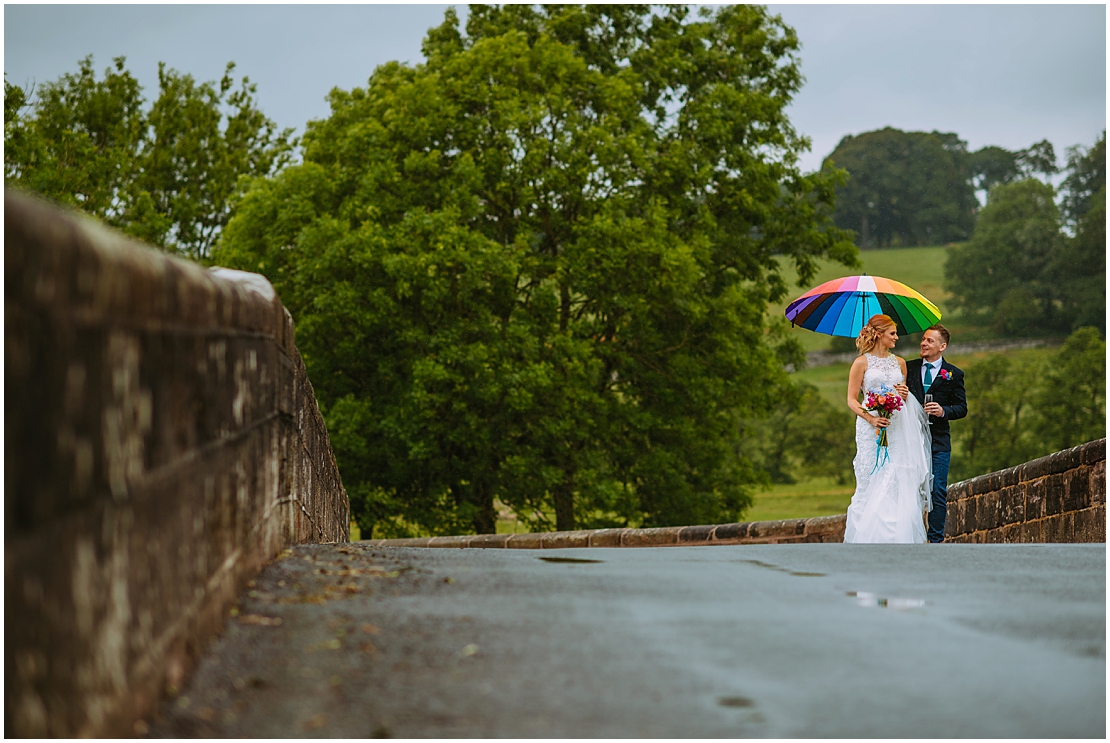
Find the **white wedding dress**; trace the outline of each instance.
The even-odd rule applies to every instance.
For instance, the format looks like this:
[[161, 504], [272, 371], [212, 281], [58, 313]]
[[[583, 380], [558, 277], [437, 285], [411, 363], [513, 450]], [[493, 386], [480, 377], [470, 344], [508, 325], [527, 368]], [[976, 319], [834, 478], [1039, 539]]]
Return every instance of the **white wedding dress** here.
[[[902, 409], [894, 413], [887, 431], [889, 460], [884, 461], [878, 451], [876, 430], [860, 418], [856, 418], [856, 437], [857, 453], [853, 463], [857, 486], [848, 509], [844, 543], [925, 543], [927, 536], [922, 513], [931, 508], [932, 471], [931, 440], [927, 418], [920, 404], [911, 394]], [[877, 391], [884, 385], [891, 387], [904, 381], [897, 358], [892, 355], [882, 358], [866, 354], [867, 367], [863, 383], [864, 391]]]

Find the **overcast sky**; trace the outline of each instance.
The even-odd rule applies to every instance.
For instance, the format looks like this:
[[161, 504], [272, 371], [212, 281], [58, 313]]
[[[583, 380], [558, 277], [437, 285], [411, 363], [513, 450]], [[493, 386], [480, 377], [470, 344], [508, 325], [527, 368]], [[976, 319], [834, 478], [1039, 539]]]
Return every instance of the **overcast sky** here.
[[[1066, 146], [1091, 144], [1106, 125], [1106, 10], [1104, 5], [771, 5], [799, 34], [805, 85], [790, 109], [796, 128], [813, 140], [813, 152], [803, 159], [805, 169], [815, 169], [843, 136], [891, 126], [907, 130], [954, 131], [974, 149], [990, 144], [1017, 150], [1047, 137], [1055, 146], [1062, 165]], [[421, 41], [428, 28], [441, 22], [446, 5], [219, 6], [215, 5], [4, 5], [5, 72], [9, 82], [22, 85], [52, 80], [76, 68], [78, 59], [92, 53], [98, 71], [109, 65], [112, 57], [123, 55], [150, 98], [156, 91], [158, 61], [203, 80], [217, 80], [230, 59], [257, 84], [261, 108], [280, 125], [302, 129], [307, 120], [329, 114], [324, 97], [330, 88], [362, 86], [377, 65], [390, 60], [419, 63]]]

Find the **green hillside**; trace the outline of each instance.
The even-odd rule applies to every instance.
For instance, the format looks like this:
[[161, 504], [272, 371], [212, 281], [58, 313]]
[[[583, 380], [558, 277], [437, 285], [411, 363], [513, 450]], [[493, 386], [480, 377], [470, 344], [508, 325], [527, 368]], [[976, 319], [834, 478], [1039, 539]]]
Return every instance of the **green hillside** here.
[[[940, 246], [860, 251], [863, 269], [852, 269], [831, 261], [823, 261], [814, 279], [806, 287], [797, 287], [797, 277], [792, 265], [785, 259], [780, 259], [785, 276], [791, 287], [788, 297], [768, 310], [773, 316], [782, 317], [788, 304], [809, 289], [837, 277], [865, 273], [899, 281], [917, 290], [941, 309], [943, 324], [964, 341], [993, 337], [987, 329], [963, 325], [959, 316], [949, 308], [949, 296], [943, 291], [945, 248]], [[791, 331], [799, 340], [806, 351], [829, 349], [830, 338], [798, 327]]]

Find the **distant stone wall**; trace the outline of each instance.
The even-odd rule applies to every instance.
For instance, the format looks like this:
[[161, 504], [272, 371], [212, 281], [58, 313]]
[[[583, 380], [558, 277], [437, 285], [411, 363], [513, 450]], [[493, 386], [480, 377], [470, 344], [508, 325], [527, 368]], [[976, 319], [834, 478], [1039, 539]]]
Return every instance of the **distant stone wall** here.
[[1007, 469], [960, 482], [949, 487], [946, 541], [981, 543], [1004, 542], [1106, 542], [1105, 469], [1105, 439], [1100, 439]]
[[845, 515], [823, 517], [680, 527], [634, 528], [618, 528], [561, 532], [431, 537], [403, 539], [365, 540], [361, 543], [376, 546], [467, 548], [551, 549], [597, 547], [646, 547], [833, 542], [842, 542], [845, 523]]
[[[1013, 467], [949, 486], [946, 542], [1105, 542], [1106, 526], [1105, 497], [1105, 438]], [[645, 547], [824, 542], [843, 542], [846, 515], [837, 515], [804, 519], [644, 529], [610, 529], [544, 533], [430, 537], [406, 539], [370, 540], [363, 542], [376, 546], [549, 549], [596, 547]]]
[[165, 690], [174, 693], [200, 652], [217, 633], [242, 587], [261, 567], [290, 543], [348, 541], [349, 506], [304, 366], [294, 345], [293, 321], [262, 276], [202, 268], [139, 245], [86, 219], [9, 191], [5, 195], [5, 725], [7, 736], [127, 736]]

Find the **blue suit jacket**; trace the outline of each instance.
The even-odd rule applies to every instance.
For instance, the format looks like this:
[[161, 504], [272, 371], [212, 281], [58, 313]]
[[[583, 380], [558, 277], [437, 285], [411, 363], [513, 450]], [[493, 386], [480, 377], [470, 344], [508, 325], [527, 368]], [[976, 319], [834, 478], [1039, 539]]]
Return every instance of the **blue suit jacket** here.
[[[933, 395], [933, 401], [941, 405], [945, 413], [944, 418], [932, 417], [931, 433], [932, 437], [932, 452], [951, 451], [950, 421], [967, 417], [967, 407], [963, 371], [944, 360], [941, 366], [941, 370], [948, 370], [952, 378], [946, 380], [939, 377], [939, 371], [928, 392]], [[907, 361], [907, 387], [917, 400], [924, 406], [924, 390], [921, 376], [922, 360], [918, 358]]]

